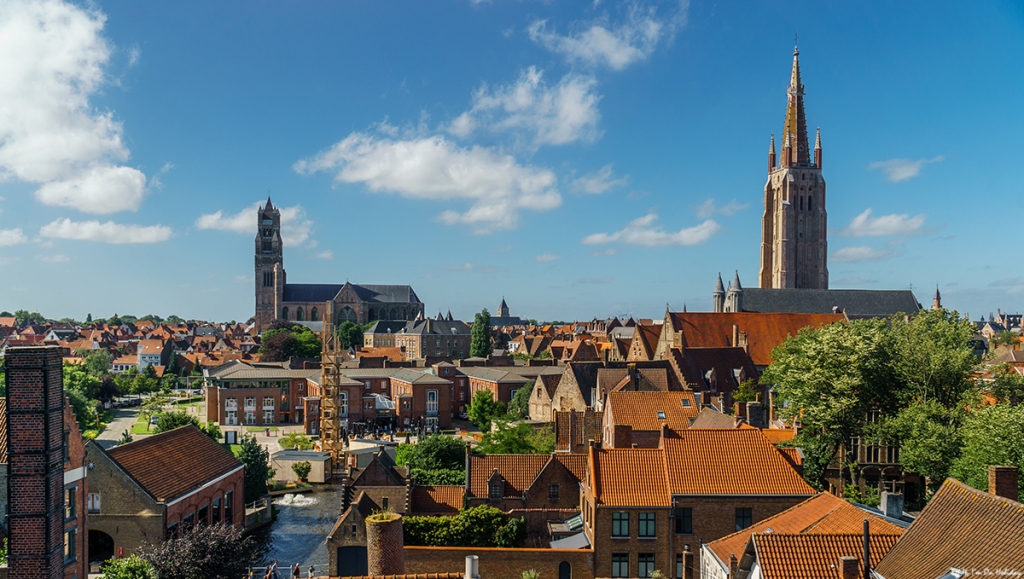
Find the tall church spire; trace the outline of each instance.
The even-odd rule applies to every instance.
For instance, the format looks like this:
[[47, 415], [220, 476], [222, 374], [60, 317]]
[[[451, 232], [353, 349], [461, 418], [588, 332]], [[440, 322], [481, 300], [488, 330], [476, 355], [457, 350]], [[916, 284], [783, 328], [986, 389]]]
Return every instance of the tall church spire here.
[[801, 81], [799, 62], [799, 50], [795, 46], [793, 56], [793, 62], [790, 85], [787, 91], [787, 107], [784, 132], [796, 141], [792, 150], [790, 164], [807, 164], [811, 163], [803, 99], [804, 87]]

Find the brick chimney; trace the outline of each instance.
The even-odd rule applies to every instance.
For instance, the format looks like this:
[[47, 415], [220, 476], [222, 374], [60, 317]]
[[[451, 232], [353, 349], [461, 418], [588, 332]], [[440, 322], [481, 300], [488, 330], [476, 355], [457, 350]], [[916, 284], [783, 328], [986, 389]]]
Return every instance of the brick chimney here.
[[729, 567], [729, 576], [731, 579], [735, 579], [736, 575], [738, 571], [738, 561], [736, 555], [734, 554], [730, 554]]
[[694, 579], [694, 556], [689, 544], [684, 545], [683, 560], [683, 579]]
[[884, 491], [881, 494], [881, 501], [880, 508], [886, 517], [895, 518], [899, 518], [903, 515], [904, 497], [902, 493], [895, 493]]
[[404, 556], [404, 542], [402, 521], [401, 515], [388, 512], [382, 512], [371, 515], [366, 518], [366, 530], [368, 569], [368, 575], [401, 575], [405, 573]]
[[760, 428], [764, 426], [763, 415], [763, 405], [759, 402], [746, 402], [746, 416], [749, 425]]
[[1018, 468], [1014, 466], [989, 466], [988, 475], [988, 492], [995, 495], [1015, 501], [1019, 501], [1018, 476], [1019, 478]]
[[62, 355], [58, 347], [14, 347], [6, 351], [9, 525], [9, 578], [14, 579], [59, 579], [64, 577], [64, 512], [63, 475], [64, 399], [62, 375]]
[[858, 558], [853, 556], [844, 556], [840, 558], [839, 563], [840, 579], [859, 579], [860, 571], [859, 566], [860, 562]]

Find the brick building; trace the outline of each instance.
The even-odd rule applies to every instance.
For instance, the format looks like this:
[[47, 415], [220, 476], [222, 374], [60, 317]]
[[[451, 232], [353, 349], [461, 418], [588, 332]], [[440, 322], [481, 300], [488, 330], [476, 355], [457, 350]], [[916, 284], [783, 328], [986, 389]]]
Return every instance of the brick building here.
[[363, 334], [365, 347], [399, 347], [407, 360], [421, 359], [431, 357], [445, 357], [453, 359], [461, 359], [469, 357], [471, 337], [469, 326], [463, 322], [449, 318], [443, 319], [439, 314], [437, 318], [418, 319], [406, 322], [397, 321], [378, 321]]
[[243, 425], [254, 426], [275, 425], [281, 423], [303, 423], [304, 399], [307, 395], [307, 378], [320, 376], [320, 369], [293, 369], [286, 367], [286, 363], [247, 363], [240, 361], [232, 361], [217, 367], [204, 369], [204, 379], [208, 420], [215, 421], [224, 426], [236, 426]]
[[244, 525], [244, 466], [221, 446], [192, 425], [188, 425], [105, 451], [93, 441], [88, 442], [92, 467], [89, 503], [90, 519], [89, 541], [96, 558], [131, 555], [145, 542], [157, 543], [192, 525], [224, 523], [234, 525]]
[[396, 417], [400, 426], [417, 426], [421, 425], [431, 428], [447, 429], [451, 427], [453, 382], [430, 373], [409, 369], [400, 369], [391, 376], [392, 399], [395, 404]]
[[530, 381], [518, 373], [499, 368], [483, 367], [462, 367], [458, 370], [468, 378], [468, 396], [470, 401], [479, 391], [489, 391], [493, 399], [508, 404], [518, 389], [526, 385]]
[[682, 430], [689, 428], [698, 413], [698, 408], [692, 392], [628, 391], [614, 391], [608, 393], [603, 415], [602, 436], [603, 445], [608, 448], [628, 448], [635, 445], [646, 448], [657, 448], [660, 443], [663, 429]]

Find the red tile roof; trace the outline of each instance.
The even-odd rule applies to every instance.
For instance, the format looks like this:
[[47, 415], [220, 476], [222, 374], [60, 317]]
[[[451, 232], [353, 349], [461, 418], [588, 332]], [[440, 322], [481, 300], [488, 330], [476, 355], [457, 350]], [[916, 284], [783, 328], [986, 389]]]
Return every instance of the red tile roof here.
[[[838, 568], [840, 557], [849, 556], [858, 558], [858, 576], [863, 577], [863, 534], [797, 534], [765, 533], [752, 536], [764, 579], [841, 579], [841, 572]], [[871, 534], [869, 540], [870, 564], [873, 568], [896, 542], [900, 535]]]
[[1024, 504], [974, 489], [950, 477], [943, 484], [897, 545], [877, 567], [877, 571], [887, 579], [935, 579], [953, 567], [970, 570], [980, 569], [1024, 571]]
[[829, 493], [821, 493], [775, 515], [760, 521], [745, 529], [711, 542], [707, 545], [726, 567], [732, 554], [740, 559], [752, 534], [769, 532], [787, 534], [816, 533], [856, 533], [862, 531], [863, 519], [869, 519], [871, 532], [885, 534], [902, 534], [903, 529], [859, 508], [848, 502]]
[[661, 429], [664, 424], [675, 430], [682, 430], [690, 427], [691, 419], [695, 419], [699, 411], [692, 392], [615, 391], [608, 393], [605, 411], [607, 415], [611, 415], [614, 425], [629, 425], [635, 430], [652, 431]]
[[465, 487], [461, 485], [424, 485], [414, 487], [412, 491], [412, 513], [441, 513], [456, 514], [464, 505]]
[[669, 471], [669, 483], [673, 495], [812, 495], [816, 492], [809, 486], [777, 449], [754, 428], [722, 429], [689, 429], [670, 433], [663, 440], [668, 463], [674, 466]]
[[242, 466], [230, 453], [194, 426], [188, 425], [131, 443], [115, 447], [105, 452], [158, 501], [167, 502], [192, 491]]
[[666, 476], [665, 453], [659, 449], [592, 449], [591, 467], [592, 471], [591, 482], [597, 505], [626, 506], [655, 506], [668, 507], [672, 504]]
[[503, 496], [521, 496], [526, 489], [532, 484], [538, 474], [550, 458], [550, 455], [543, 454], [539, 455], [471, 455], [469, 467], [469, 495], [475, 497], [488, 497], [488, 480], [496, 469], [505, 481]]
[[557, 453], [552, 456], [580, 481], [585, 481], [587, 465], [587, 454], [582, 454]]
[[771, 363], [771, 351], [785, 340], [787, 336], [794, 335], [804, 327], [817, 327], [846, 320], [844, 314], [749, 313], [699, 313], [678, 312], [669, 314], [673, 331], [683, 331], [683, 348], [733, 347], [733, 327], [736, 326], [738, 332], [746, 332], [750, 358], [760, 367]]

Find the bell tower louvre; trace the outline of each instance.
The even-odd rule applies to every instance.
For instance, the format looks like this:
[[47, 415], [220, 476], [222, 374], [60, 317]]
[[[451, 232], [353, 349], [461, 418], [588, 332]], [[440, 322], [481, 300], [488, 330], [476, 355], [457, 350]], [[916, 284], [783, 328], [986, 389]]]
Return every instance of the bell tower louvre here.
[[804, 105], [804, 86], [801, 81], [798, 48], [794, 48], [791, 78], [787, 93], [787, 105], [784, 128], [780, 145], [781, 155], [777, 155], [774, 133], [771, 138], [768, 157], [768, 177], [765, 190], [759, 281], [759, 288], [792, 289], [828, 289], [826, 188], [822, 173], [822, 156], [820, 128], [817, 133], [812, 157], [809, 145]]

